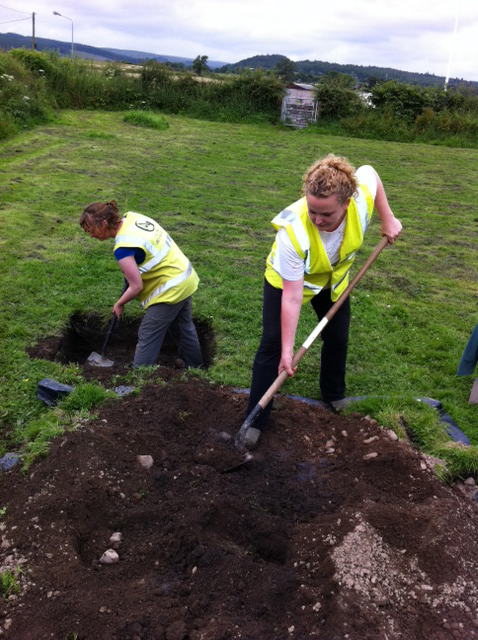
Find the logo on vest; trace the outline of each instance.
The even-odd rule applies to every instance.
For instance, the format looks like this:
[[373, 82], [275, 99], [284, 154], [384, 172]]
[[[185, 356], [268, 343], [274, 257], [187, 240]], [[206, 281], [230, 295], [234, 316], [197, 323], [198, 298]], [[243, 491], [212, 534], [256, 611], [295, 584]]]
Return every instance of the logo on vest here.
[[147, 232], [152, 232], [154, 229], [154, 224], [148, 221], [138, 222], [137, 220], [134, 225]]

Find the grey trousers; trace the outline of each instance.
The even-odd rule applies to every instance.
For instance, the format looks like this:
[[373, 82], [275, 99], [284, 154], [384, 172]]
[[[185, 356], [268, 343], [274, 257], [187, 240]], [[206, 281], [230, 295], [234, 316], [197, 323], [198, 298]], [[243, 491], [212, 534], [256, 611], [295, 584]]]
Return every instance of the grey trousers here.
[[151, 305], [146, 311], [138, 332], [138, 341], [135, 352], [133, 367], [156, 364], [165, 335], [169, 329], [178, 349], [178, 355], [188, 367], [199, 367], [203, 364], [202, 355], [196, 330], [192, 318], [192, 297], [190, 296], [184, 300], [176, 304], [159, 303]]

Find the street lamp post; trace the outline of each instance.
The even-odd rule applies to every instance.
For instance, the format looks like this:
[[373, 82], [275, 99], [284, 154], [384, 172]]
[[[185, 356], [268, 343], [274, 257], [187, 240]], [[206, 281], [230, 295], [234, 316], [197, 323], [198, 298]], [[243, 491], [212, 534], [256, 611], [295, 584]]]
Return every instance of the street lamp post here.
[[63, 17], [66, 19], [71, 21], [71, 57], [73, 60], [74, 52], [74, 45], [73, 26], [73, 20], [70, 18], [56, 11], [52, 13], [57, 16]]

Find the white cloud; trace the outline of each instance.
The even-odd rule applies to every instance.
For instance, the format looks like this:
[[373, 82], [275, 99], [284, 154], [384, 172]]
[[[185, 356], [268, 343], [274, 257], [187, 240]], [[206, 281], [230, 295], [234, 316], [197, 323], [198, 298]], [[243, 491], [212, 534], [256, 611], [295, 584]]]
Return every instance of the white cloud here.
[[[474, 0], [350, 0], [340, 2], [312, 3], [308, 0], [143, 0], [33, 0], [2, 0], [7, 7], [28, 13], [36, 12], [36, 35], [69, 42], [72, 24], [52, 13], [57, 11], [73, 20], [75, 41], [94, 46], [127, 49], [186, 57], [208, 55], [210, 59], [233, 62], [258, 54], [279, 53], [297, 61], [305, 59], [395, 68], [445, 76], [450, 58], [455, 17], [460, 14], [451, 67], [451, 76], [478, 81], [477, 47], [478, 33], [478, 14]], [[4, 24], [8, 20], [18, 19], [19, 14], [0, 7], [0, 32], [12, 31], [30, 36], [31, 25], [29, 20]]]

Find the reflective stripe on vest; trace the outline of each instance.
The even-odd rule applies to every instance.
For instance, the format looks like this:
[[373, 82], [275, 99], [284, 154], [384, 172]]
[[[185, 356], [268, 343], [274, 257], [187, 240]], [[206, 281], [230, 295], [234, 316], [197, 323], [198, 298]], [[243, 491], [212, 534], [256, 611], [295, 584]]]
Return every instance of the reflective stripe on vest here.
[[[371, 193], [366, 185], [362, 184], [359, 187], [359, 199], [352, 198], [348, 208], [343, 240], [340, 249], [339, 263], [331, 265], [319, 233], [309, 219], [306, 199], [303, 198], [290, 205], [272, 220], [272, 225], [278, 230], [284, 227], [299, 257], [304, 260], [304, 275], [303, 304], [316, 295], [325, 287], [331, 287], [331, 297], [334, 302], [348, 286], [348, 272], [361, 245], [372, 215], [374, 203]], [[282, 288], [282, 280], [276, 260], [277, 238], [268, 256], [265, 276], [268, 282], [276, 288]]]
[[186, 271], [173, 278], [153, 291], [148, 298], [141, 302], [142, 307], [145, 308], [150, 303], [152, 299], [184, 281], [191, 275], [192, 271], [192, 265], [188, 260], [188, 265]]
[[324, 288], [322, 287], [314, 284], [305, 280], [304, 281], [304, 288], [306, 288], [312, 292], [313, 292], [314, 296], [318, 294]]
[[[299, 256], [304, 260], [304, 270], [306, 274], [310, 273], [310, 242], [309, 237], [301, 219], [296, 212], [290, 209], [285, 209], [274, 218], [270, 223], [277, 229], [291, 227], [293, 234], [288, 233], [290, 239]], [[272, 266], [274, 267], [274, 252], [270, 257]]]
[[331, 286], [332, 290], [335, 291], [342, 283], [348, 276], [348, 270], [343, 277], [336, 283]]
[[114, 251], [119, 248], [140, 248], [145, 252], [144, 262], [138, 268], [142, 282], [142, 289], [137, 298], [145, 310], [150, 306], [157, 303], [174, 304], [185, 299], [197, 290], [199, 279], [194, 269], [187, 258], [169, 235], [155, 220], [134, 212], [128, 212], [123, 218], [123, 225], [115, 240]]
[[[170, 236], [167, 234], [164, 244], [159, 251], [152, 243], [144, 240], [141, 243], [145, 250], [151, 254], [152, 258], [148, 261], [138, 266], [140, 273], [146, 273], [152, 269], [162, 261], [166, 257], [169, 252], [172, 240]], [[138, 244], [138, 237], [135, 237], [127, 235], [118, 235], [117, 240], [117, 244], [121, 243], [124, 245], [130, 244], [134, 246]]]

